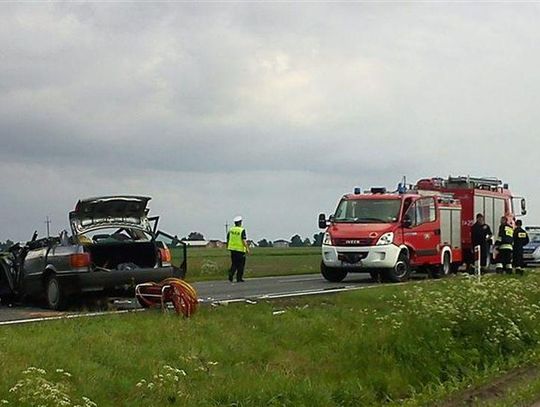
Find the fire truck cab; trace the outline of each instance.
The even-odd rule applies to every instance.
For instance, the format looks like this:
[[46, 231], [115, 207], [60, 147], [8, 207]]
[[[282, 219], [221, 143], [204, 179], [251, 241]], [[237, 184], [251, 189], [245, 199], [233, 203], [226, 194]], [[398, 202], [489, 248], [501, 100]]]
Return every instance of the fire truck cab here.
[[[395, 282], [406, 281], [413, 270], [427, 271], [435, 277], [441, 277], [454, 271], [466, 260], [471, 248], [470, 231], [476, 213], [484, 213], [487, 220], [493, 221], [500, 215], [511, 215], [512, 199], [508, 189], [501, 186], [480, 189], [466, 177], [450, 178], [446, 180], [436, 178], [420, 180], [416, 185], [407, 188], [403, 185], [395, 192], [388, 193], [385, 188], [375, 188], [363, 193], [357, 187], [353, 194], [343, 195], [334, 214], [327, 219], [324, 214], [319, 214], [319, 227], [326, 229], [323, 240], [321, 270], [323, 277], [329, 281], [336, 282], [343, 280], [349, 272], [369, 272], [374, 279]], [[499, 227], [497, 221], [492, 227]], [[522, 200], [522, 213], [525, 208]]]

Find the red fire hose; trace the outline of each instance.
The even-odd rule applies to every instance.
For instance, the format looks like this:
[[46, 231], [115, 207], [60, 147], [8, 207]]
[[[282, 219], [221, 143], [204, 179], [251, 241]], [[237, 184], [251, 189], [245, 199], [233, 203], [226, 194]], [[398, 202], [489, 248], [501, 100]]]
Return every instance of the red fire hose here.
[[177, 278], [168, 278], [158, 283], [150, 282], [137, 285], [135, 289], [136, 298], [141, 305], [146, 308], [153, 307], [153, 308], [160, 307], [165, 310], [168, 303], [172, 303], [177, 314], [181, 314], [186, 317], [189, 317], [196, 312], [198, 305], [198, 301], [196, 291], [191, 285], [184, 281]]

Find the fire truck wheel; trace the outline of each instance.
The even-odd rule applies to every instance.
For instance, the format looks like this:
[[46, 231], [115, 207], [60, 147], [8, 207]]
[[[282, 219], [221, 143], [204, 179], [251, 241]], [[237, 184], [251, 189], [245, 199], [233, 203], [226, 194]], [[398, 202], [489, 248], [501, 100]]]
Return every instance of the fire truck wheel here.
[[322, 275], [327, 281], [332, 282], [341, 282], [347, 275], [347, 271], [343, 269], [337, 268], [332, 268], [325, 266], [323, 262], [321, 262], [321, 273]]
[[386, 281], [393, 282], [402, 282], [408, 280], [411, 272], [410, 262], [408, 257], [405, 253], [401, 253], [398, 257], [397, 261], [393, 268], [387, 269], [384, 271], [383, 276]]
[[443, 259], [443, 263], [435, 268], [433, 275], [434, 278], [440, 278], [445, 277], [451, 274], [452, 272], [452, 265], [450, 259], [450, 255], [447, 253], [445, 253]]

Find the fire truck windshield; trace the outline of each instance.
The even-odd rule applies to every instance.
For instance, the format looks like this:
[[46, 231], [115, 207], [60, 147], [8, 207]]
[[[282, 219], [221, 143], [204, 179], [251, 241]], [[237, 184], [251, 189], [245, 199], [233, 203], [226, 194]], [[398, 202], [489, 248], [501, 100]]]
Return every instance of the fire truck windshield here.
[[334, 222], [339, 223], [392, 223], [397, 221], [401, 204], [401, 199], [343, 199], [339, 204], [334, 217]]

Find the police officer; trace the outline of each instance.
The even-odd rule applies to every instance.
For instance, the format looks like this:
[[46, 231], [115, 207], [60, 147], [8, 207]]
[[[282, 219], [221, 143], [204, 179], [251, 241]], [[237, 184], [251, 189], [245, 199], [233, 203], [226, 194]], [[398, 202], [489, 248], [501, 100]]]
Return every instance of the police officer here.
[[498, 239], [496, 243], [498, 251], [497, 261], [496, 268], [497, 273], [503, 273], [503, 270], [510, 275], [512, 272], [512, 262], [513, 242], [514, 230], [509, 224], [506, 216], [501, 217], [501, 222], [498, 233]]
[[477, 246], [480, 246], [480, 263], [482, 271], [484, 271], [487, 265], [487, 261], [491, 239], [492, 232], [489, 225], [485, 223], [483, 214], [478, 213], [476, 217], [476, 221], [471, 228], [471, 238], [473, 249]]
[[237, 282], [244, 282], [243, 277], [246, 258], [246, 253], [249, 253], [249, 247], [247, 241], [246, 232], [242, 225], [242, 216], [238, 216], [234, 218], [234, 226], [229, 229], [227, 236], [227, 248], [231, 254], [231, 266], [228, 277], [231, 282], [233, 281], [235, 273]]
[[528, 234], [522, 227], [522, 223], [521, 219], [516, 221], [516, 226], [513, 237], [514, 241], [513, 246], [513, 264], [516, 270], [516, 274], [523, 275], [523, 268], [525, 265], [523, 257], [523, 247], [529, 243], [529, 238]]

